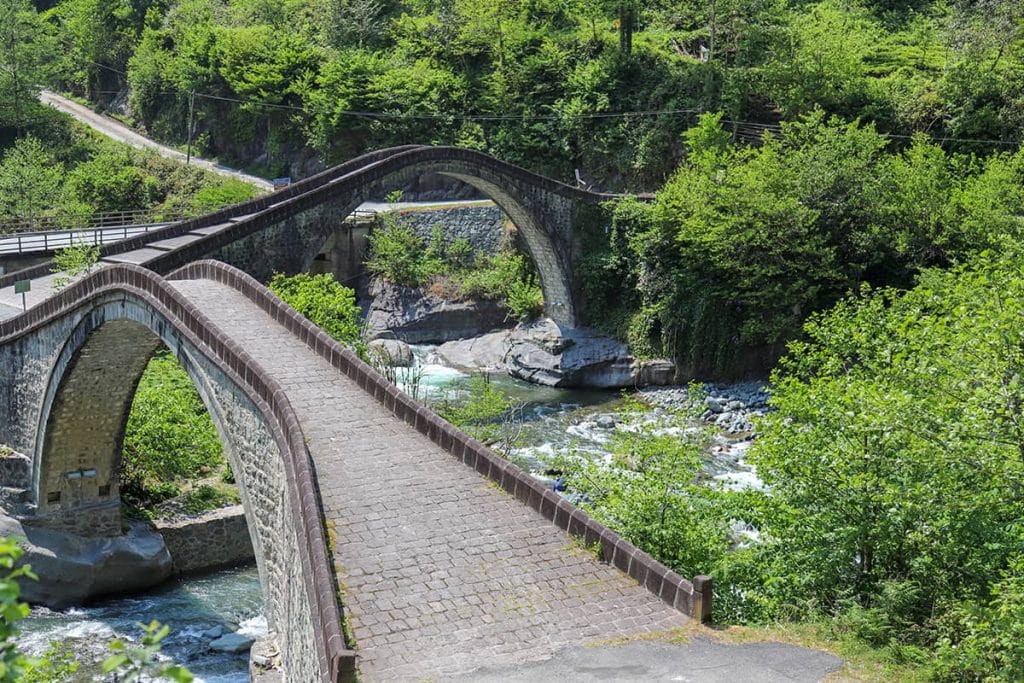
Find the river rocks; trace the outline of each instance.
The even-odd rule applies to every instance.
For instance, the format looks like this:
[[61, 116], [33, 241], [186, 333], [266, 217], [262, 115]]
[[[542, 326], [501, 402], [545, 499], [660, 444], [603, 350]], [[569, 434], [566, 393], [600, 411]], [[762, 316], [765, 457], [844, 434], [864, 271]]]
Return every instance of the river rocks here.
[[704, 389], [706, 393], [703, 406], [693, 406], [691, 398], [686, 387], [661, 387], [644, 389], [641, 393], [645, 399], [657, 406], [676, 409], [689, 408], [703, 409], [701, 417], [705, 422], [715, 425], [727, 436], [751, 438], [755, 433], [754, 417], [764, 414], [769, 408], [767, 403], [768, 393], [763, 383], [750, 382], [745, 383], [705, 385]]
[[468, 339], [447, 342], [437, 347], [436, 354], [444, 364], [465, 372], [504, 372], [506, 368], [506, 357], [511, 347], [510, 342], [511, 332], [506, 330], [487, 334]]
[[217, 639], [224, 635], [228, 630], [222, 625], [217, 625], [205, 631], [201, 635], [202, 638], [212, 641]]
[[171, 557], [161, 536], [141, 523], [133, 524], [126, 535], [112, 538], [85, 538], [47, 529], [25, 526], [11, 518], [0, 515], [0, 535], [14, 537], [25, 552], [18, 563], [31, 565], [39, 581], [21, 581], [23, 599], [31, 603], [60, 608], [81, 604], [87, 600], [102, 595], [144, 590], [160, 583], [170, 576], [172, 567]]
[[633, 358], [624, 344], [585, 328], [562, 327], [550, 319], [544, 318], [529, 324], [518, 326], [511, 334], [507, 363], [510, 374], [524, 380], [548, 386], [610, 388], [634, 386], [642, 383], [663, 384], [671, 381], [675, 371], [669, 361], [644, 362]]
[[384, 365], [395, 367], [409, 367], [413, 365], [414, 359], [412, 349], [407, 343], [394, 339], [375, 339], [368, 344], [368, 348], [372, 357], [376, 357]]
[[254, 638], [236, 632], [224, 634], [209, 644], [209, 648], [212, 650], [230, 653], [239, 653], [244, 652], [250, 649], [255, 641]]
[[373, 282], [370, 289], [372, 299], [366, 319], [366, 339], [371, 340], [383, 338], [396, 339], [409, 343], [440, 343], [477, 336], [506, 326], [507, 309], [495, 301], [454, 301], [427, 293], [421, 288], [413, 288], [397, 285], [378, 279]]

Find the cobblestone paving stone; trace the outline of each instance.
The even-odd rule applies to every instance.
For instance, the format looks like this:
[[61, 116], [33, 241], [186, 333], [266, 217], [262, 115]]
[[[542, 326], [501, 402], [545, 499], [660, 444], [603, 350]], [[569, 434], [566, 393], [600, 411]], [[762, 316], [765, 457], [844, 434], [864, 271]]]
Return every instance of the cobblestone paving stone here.
[[603, 563], [538, 514], [492, 484], [397, 418], [235, 290], [209, 281], [171, 282], [281, 383], [298, 415], [315, 461], [338, 580], [358, 651], [360, 673], [364, 680], [417, 680], [462, 675], [484, 666], [491, 668], [547, 659], [566, 646], [684, 626], [689, 621], [614, 568]]

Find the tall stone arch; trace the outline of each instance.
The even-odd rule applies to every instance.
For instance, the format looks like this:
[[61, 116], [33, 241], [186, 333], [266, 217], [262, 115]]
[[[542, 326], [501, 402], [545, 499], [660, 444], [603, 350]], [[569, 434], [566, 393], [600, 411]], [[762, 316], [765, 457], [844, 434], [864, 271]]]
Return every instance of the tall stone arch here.
[[[420, 147], [401, 151], [381, 159], [376, 159], [292, 199], [273, 206], [268, 212], [237, 222], [238, 239], [205, 253], [196, 244], [194, 257], [211, 257], [231, 264], [264, 281], [275, 271], [293, 273], [307, 270], [332, 231], [363, 202], [400, 187], [416, 176], [426, 173], [442, 174], [472, 186], [491, 199], [507, 214], [519, 231], [529, 255], [537, 269], [545, 303], [545, 313], [560, 324], [572, 327], [583, 323], [581, 295], [574, 273], [580, 250], [579, 224], [589, 218], [584, 209], [613, 196], [583, 191], [531, 173], [478, 152], [454, 148]], [[275, 213], [282, 217], [274, 223], [272, 217]]]
[[49, 300], [13, 323], [0, 325], [0, 442], [31, 457], [30, 488], [33, 505], [20, 517], [23, 524], [93, 536], [120, 534], [119, 499], [116, 480], [125, 422], [139, 378], [154, 350], [163, 344], [181, 360], [213, 417], [239, 487], [260, 575], [268, 621], [289, 668], [287, 681], [344, 680], [355, 667], [341, 633], [341, 614], [326, 552], [326, 540], [302, 434], [285, 396], [246, 356], [234, 341], [223, 337], [162, 277], [138, 267], [120, 266], [104, 269]]

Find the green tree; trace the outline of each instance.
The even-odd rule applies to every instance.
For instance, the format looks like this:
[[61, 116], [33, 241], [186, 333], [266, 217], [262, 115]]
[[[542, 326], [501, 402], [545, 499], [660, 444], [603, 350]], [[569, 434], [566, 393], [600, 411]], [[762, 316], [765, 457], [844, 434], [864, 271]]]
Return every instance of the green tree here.
[[[952, 609], [954, 605], [988, 601], [1001, 575], [1014, 576], [1021, 556], [1024, 477], [1024, 422], [1021, 418], [1024, 325], [1018, 313], [1024, 301], [1020, 246], [1011, 243], [1003, 254], [984, 253], [953, 272], [928, 271], [910, 293], [884, 290], [845, 300], [827, 313], [813, 317], [806, 327], [806, 340], [792, 343], [789, 355], [773, 376], [775, 411], [762, 419], [750, 459], [769, 488], [760, 513], [764, 585], [746, 592], [776, 606], [801, 605], [832, 613], [850, 610], [873, 623], [873, 639], [882, 644], [930, 645], [943, 629], [952, 640], [989, 638]], [[997, 609], [1017, 610], [1015, 597]], [[961, 626], [941, 628], [945, 615]]]
[[0, 0], [0, 104], [0, 128], [8, 126], [20, 129], [25, 126], [28, 111], [37, 106], [36, 100], [40, 85], [46, 81], [52, 61], [56, 53], [55, 45], [42, 20], [29, 0]]
[[88, 244], [83, 241], [57, 251], [54, 255], [54, 266], [52, 271], [55, 275], [52, 285], [55, 291], [59, 291], [75, 280], [77, 277], [89, 274], [99, 261], [100, 249], [98, 245]]
[[168, 496], [178, 495], [180, 480], [193, 481], [208, 475], [224, 464], [223, 446], [212, 420], [190, 377], [169, 351], [165, 349], [158, 352], [150, 362], [139, 382], [126, 425], [120, 476], [122, 493], [133, 504], [145, 506]]
[[158, 194], [157, 182], [140, 168], [132, 163], [131, 155], [127, 148], [101, 152], [88, 161], [75, 167], [67, 176], [67, 187], [74, 200], [97, 212], [140, 210], [150, 206]]
[[33, 136], [28, 135], [18, 139], [13, 146], [7, 150], [0, 162], [0, 219], [37, 219], [54, 214], [64, 201], [63, 186], [64, 169], [62, 164], [56, 161], [40, 140]]

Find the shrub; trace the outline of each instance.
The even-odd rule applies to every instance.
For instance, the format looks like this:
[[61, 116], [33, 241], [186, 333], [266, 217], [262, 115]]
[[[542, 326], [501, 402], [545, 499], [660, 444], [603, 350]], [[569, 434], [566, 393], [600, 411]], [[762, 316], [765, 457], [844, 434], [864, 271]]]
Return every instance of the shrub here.
[[359, 343], [360, 337], [359, 310], [356, 303], [354, 290], [340, 285], [331, 274], [314, 275], [303, 273], [292, 276], [288, 276], [279, 273], [274, 275], [268, 286], [282, 300], [317, 325], [338, 342], [351, 345]]

